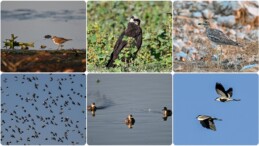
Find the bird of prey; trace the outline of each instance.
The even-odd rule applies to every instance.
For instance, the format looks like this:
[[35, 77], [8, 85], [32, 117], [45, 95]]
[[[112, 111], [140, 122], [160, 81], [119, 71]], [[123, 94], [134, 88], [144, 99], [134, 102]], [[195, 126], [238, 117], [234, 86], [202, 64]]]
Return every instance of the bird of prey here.
[[214, 120], [223, 121], [221, 119], [210, 117], [212, 116], [202, 115], [198, 115], [197, 118], [197, 120], [199, 120], [201, 124], [204, 128], [210, 129], [214, 131], [216, 131], [216, 127], [214, 123]]
[[223, 86], [221, 85], [223, 84], [217, 83], [216, 84], [215, 88], [218, 95], [220, 95], [220, 97], [216, 97], [218, 98], [214, 99], [220, 102], [236, 101], [240, 101], [240, 99], [235, 99], [231, 98], [233, 94], [233, 89], [231, 88], [229, 88], [226, 92]]
[[124, 30], [118, 39], [115, 45], [112, 53], [108, 62], [106, 66], [107, 68], [114, 67], [115, 67], [114, 62], [118, 57], [122, 49], [130, 44], [129, 42], [130, 38], [133, 38], [135, 42], [136, 48], [137, 46], [137, 50], [134, 54], [133, 59], [135, 59], [137, 54], [141, 47], [142, 43], [142, 30], [140, 26], [140, 19], [137, 18], [133, 16], [131, 16], [129, 23], [128, 21], [128, 25], [126, 29], [127, 30]]

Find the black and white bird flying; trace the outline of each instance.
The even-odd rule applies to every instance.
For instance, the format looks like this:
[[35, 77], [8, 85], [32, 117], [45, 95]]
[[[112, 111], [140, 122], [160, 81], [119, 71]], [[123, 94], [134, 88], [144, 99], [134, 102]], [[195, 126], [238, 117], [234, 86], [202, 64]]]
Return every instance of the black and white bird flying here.
[[231, 98], [233, 94], [233, 88], [230, 88], [226, 91], [221, 83], [216, 83], [216, 84], [215, 88], [218, 95], [221, 95], [214, 100], [216, 100], [220, 102], [236, 101], [240, 101], [240, 99], [235, 99]]
[[126, 29], [127, 30], [124, 30], [118, 39], [114, 47], [114, 49], [106, 66], [107, 68], [114, 67], [114, 61], [118, 58], [119, 54], [123, 48], [127, 46], [129, 37], [130, 38], [132, 38], [135, 40], [135, 44], [137, 48], [137, 50], [134, 54], [133, 59], [135, 59], [137, 54], [141, 47], [142, 43], [142, 30], [140, 26], [140, 19], [137, 18], [133, 16], [131, 16], [129, 23], [128, 21], [128, 25]]
[[214, 120], [222, 121], [222, 119], [215, 118], [210, 116], [204, 115], [198, 115], [197, 118], [197, 120], [199, 120], [201, 125], [205, 128], [210, 129], [214, 131], [216, 131], [216, 127], [214, 123]]

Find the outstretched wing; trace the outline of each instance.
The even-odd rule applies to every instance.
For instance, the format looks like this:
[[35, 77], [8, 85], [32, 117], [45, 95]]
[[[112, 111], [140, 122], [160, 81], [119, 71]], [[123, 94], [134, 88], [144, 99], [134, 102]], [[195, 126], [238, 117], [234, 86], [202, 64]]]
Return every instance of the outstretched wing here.
[[216, 128], [213, 120], [209, 120], [209, 126], [211, 130], [216, 131]]
[[229, 88], [226, 92], [229, 96], [227, 97], [232, 97], [233, 93], [233, 89], [231, 88]]
[[220, 96], [224, 96], [228, 97], [223, 86], [221, 85], [223, 84], [217, 83], [216, 84], [215, 88], [218, 95], [219, 94]]

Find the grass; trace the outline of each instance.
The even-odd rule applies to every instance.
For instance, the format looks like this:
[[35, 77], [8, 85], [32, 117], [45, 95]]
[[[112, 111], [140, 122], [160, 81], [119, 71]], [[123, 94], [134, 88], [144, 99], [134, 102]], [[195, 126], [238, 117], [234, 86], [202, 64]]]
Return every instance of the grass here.
[[84, 72], [86, 69], [86, 60], [85, 58], [86, 54], [85, 50], [43, 50], [12, 50], [2, 49], [1, 52], [1, 71], [6, 72]]
[[[171, 7], [172, 5], [170, 1], [164, 2], [143, 2], [137, 1], [133, 2], [125, 1], [119, 1], [99, 2], [89, 1], [87, 4], [87, 42], [88, 46], [87, 51], [87, 66], [89, 72], [171, 72], [172, 68], [172, 24]], [[140, 27], [141, 26], [143, 34], [142, 46], [135, 60], [123, 61], [125, 58], [129, 58], [136, 49], [136, 47], [132, 46], [124, 49], [120, 54], [118, 59], [115, 61], [116, 67], [109, 69], [105, 67], [108, 62], [114, 46], [121, 33], [126, 29], [128, 21], [131, 16], [137, 16], [141, 21]]]

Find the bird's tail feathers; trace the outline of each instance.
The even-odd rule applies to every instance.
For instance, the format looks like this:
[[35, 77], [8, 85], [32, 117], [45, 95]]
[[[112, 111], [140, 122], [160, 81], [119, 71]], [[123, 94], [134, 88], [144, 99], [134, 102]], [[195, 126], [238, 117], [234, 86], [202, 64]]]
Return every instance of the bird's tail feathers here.
[[215, 120], [222, 121], [222, 119], [216, 118], [212, 118]]
[[233, 99], [233, 101], [241, 101], [241, 99]]
[[243, 47], [243, 45], [241, 43], [235, 42], [236, 44], [236, 46]]

